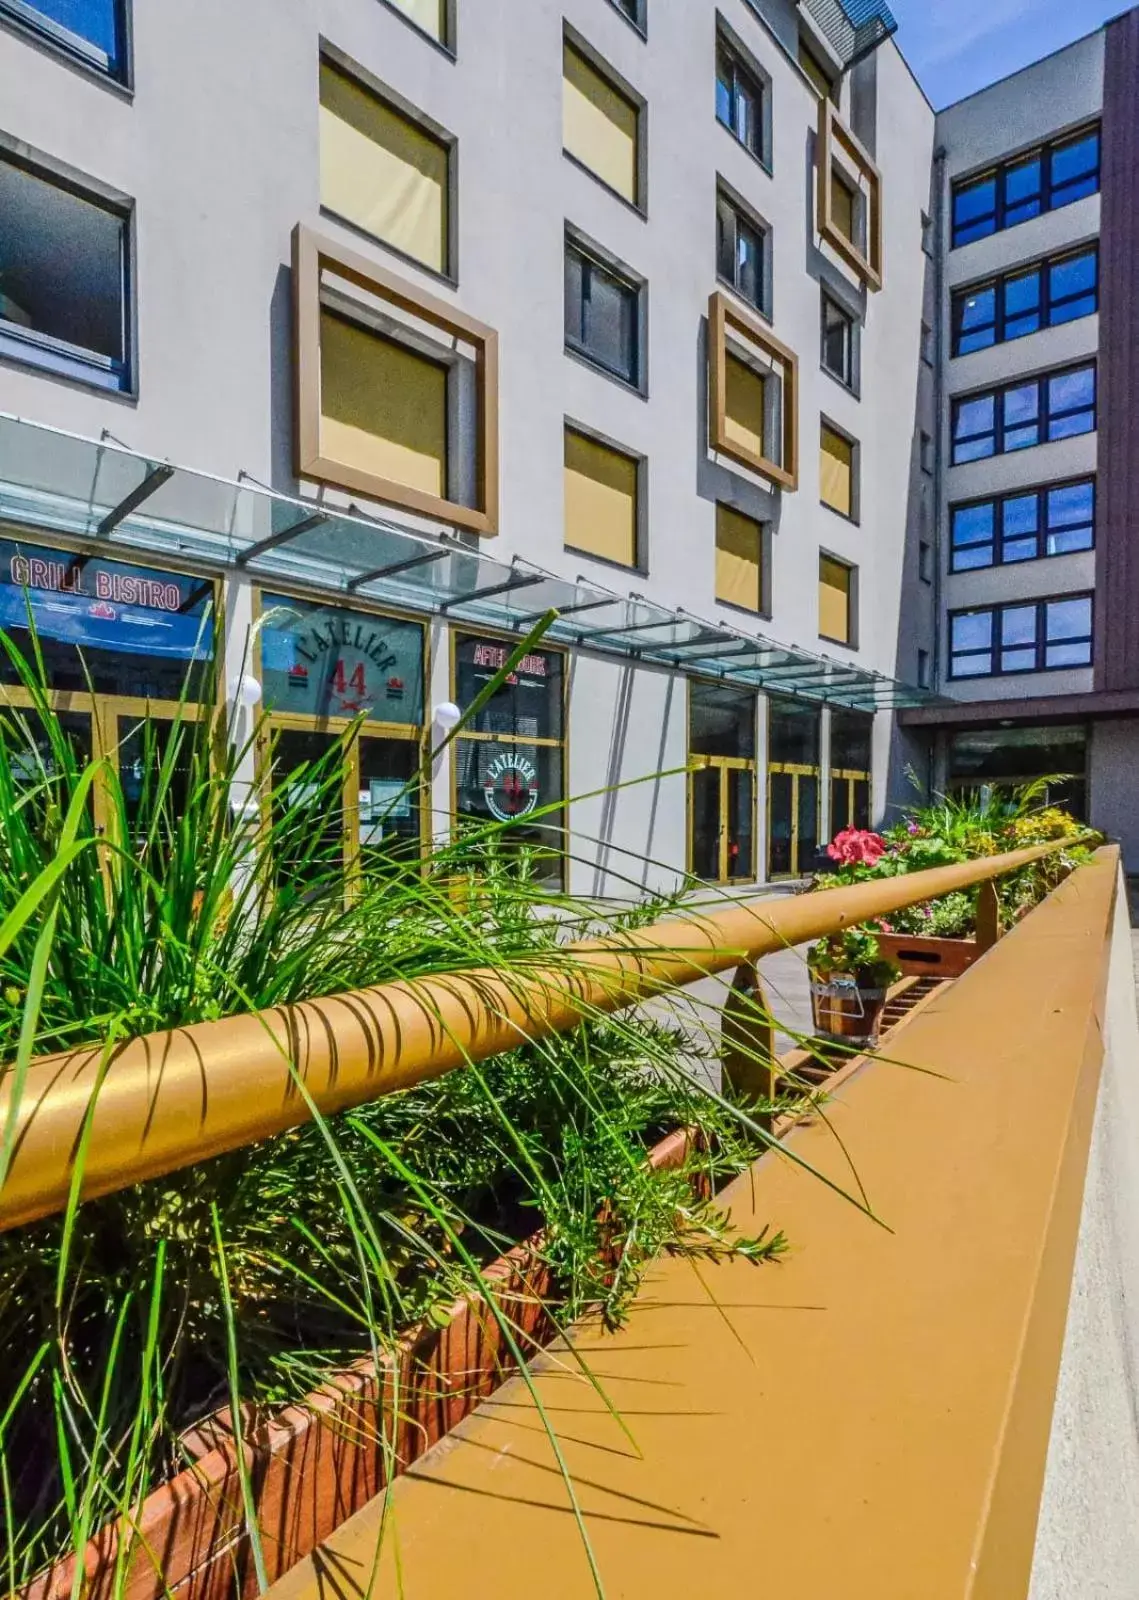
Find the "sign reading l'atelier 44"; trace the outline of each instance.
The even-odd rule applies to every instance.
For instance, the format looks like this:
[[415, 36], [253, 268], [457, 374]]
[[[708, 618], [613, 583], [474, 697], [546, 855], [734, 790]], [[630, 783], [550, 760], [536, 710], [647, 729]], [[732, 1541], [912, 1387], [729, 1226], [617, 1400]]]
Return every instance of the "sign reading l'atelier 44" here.
[[265, 705], [270, 710], [322, 717], [367, 717], [373, 720], [418, 725], [423, 721], [423, 628], [415, 623], [331, 607], [323, 607], [267, 593], [262, 600], [261, 658]]

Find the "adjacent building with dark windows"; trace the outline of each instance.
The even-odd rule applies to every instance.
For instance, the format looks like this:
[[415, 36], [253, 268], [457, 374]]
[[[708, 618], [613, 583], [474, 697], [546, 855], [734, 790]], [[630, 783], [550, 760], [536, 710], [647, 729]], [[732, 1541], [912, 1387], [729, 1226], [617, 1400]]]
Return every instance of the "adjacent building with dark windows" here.
[[[20, 638], [30, 609], [77, 748], [147, 777], [139, 720], [227, 699], [240, 729], [264, 719], [263, 771], [305, 785], [344, 728], [358, 729], [340, 794], [311, 791], [321, 860], [413, 854], [469, 820], [509, 822], [549, 880], [579, 893], [622, 896], [692, 878], [739, 885], [803, 875], [838, 828], [881, 821], [912, 797], [913, 774], [938, 786], [1005, 782], [1061, 770], [1067, 794], [1139, 852], [1139, 822], [1127, 789], [1139, 692], [1138, 456], [1130, 435], [1139, 317], [1134, 286], [1136, 14], [935, 118], [892, 38], [893, 20], [881, 0], [546, 0], [479, 9], [465, 0], [241, 0], [155, 8], [133, 0], [0, 0], [0, 620]], [[407, 781], [456, 710], [474, 710], [417, 792]], [[491, 699], [481, 694], [518, 644], [554, 613]]]

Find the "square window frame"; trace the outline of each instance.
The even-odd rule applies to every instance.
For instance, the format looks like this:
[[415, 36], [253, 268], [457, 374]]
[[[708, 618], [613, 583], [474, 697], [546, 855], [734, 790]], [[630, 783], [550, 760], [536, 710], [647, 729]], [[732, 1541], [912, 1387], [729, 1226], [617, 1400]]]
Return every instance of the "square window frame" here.
[[819, 626], [818, 639], [854, 652], [860, 649], [859, 609], [859, 566], [825, 546], [819, 546], [819, 582], [821, 587], [821, 563], [825, 559], [846, 570], [849, 575], [848, 602], [849, 638], [845, 640], [823, 633]]
[[565, 414], [562, 423], [563, 453], [566, 433], [574, 433], [634, 463], [636, 468], [636, 502], [634, 563], [628, 564], [581, 548], [568, 541], [563, 523], [561, 550], [617, 571], [644, 576], [648, 575], [648, 457], [644, 454], [587, 423]]
[[[0, 353], [0, 367], [8, 365], [109, 398], [136, 404], [139, 397], [139, 325], [136, 287], [138, 280], [137, 200], [72, 166], [0, 132], [0, 161], [81, 200], [117, 215], [123, 226], [123, 258], [121, 264], [122, 323], [124, 348], [123, 382], [115, 387], [75, 373], [57, 371], [48, 361], [35, 358], [37, 349], [48, 354], [55, 343], [50, 335], [37, 335], [33, 330], [22, 334], [21, 341], [29, 346], [27, 357], [7, 351]], [[86, 353], [79, 347], [68, 346], [80, 363]], [[91, 363], [92, 367], [104, 365], [102, 358]]]
[[719, 205], [722, 200], [759, 234], [762, 242], [761, 293], [763, 303], [757, 306], [729, 279], [725, 278], [719, 270], [718, 253], [716, 264], [716, 278], [752, 313], [770, 323], [773, 317], [774, 261], [774, 236], [771, 224], [729, 183], [717, 172], [715, 189], [716, 211], [715, 223], [718, 228]]
[[[294, 467], [297, 476], [366, 496], [372, 500], [484, 536], [497, 535], [499, 511], [499, 360], [497, 331], [366, 258], [298, 223], [292, 240], [294, 370], [295, 378]], [[472, 508], [375, 475], [320, 454], [321, 276], [325, 266], [350, 284], [454, 338], [474, 347], [479, 409], [476, 479], [481, 506]]]
[[567, 221], [564, 228], [563, 252], [571, 249], [586, 257], [633, 291], [636, 297], [636, 380], [631, 381], [563, 338], [564, 354], [626, 390], [643, 398], [648, 399], [648, 281], [625, 263], [600, 246], [579, 228]]
[[459, 287], [459, 144], [456, 136], [322, 35], [319, 42], [319, 58], [343, 76], [355, 81], [359, 88], [380, 102], [391, 112], [416, 127], [447, 150], [447, 185], [446, 194], [447, 222], [445, 246], [446, 263], [443, 271], [433, 268], [321, 202], [319, 206], [320, 215], [351, 232], [354, 236], [387, 252], [401, 262], [453, 288]]
[[[738, 306], [721, 291], [713, 291], [708, 304], [708, 352], [709, 448], [766, 478], [788, 492], [796, 492], [799, 486], [798, 357], [791, 349], [778, 340], [762, 320]], [[741, 448], [727, 437], [727, 334], [730, 327], [782, 369], [782, 463]]]
[[98, 51], [63, 26], [40, 14], [32, 0], [0, 0], [0, 25], [128, 98], [134, 96], [133, 0], [112, 0], [122, 43], [121, 64], [117, 70], [101, 64]]
[[562, 69], [561, 92], [564, 100], [564, 56], [567, 47], [583, 58], [619, 97], [623, 98], [634, 108], [636, 115], [636, 139], [635, 198], [630, 200], [561, 144], [563, 159], [594, 182], [606, 193], [643, 220], [648, 220], [648, 102], [645, 96], [618, 72], [606, 57], [567, 21], [563, 21], [562, 36]]
[[[880, 171], [863, 145], [841, 120], [832, 102], [820, 96], [816, 152], [817, 230], [822, 241], [826, 242], [871, 292], [878, 292], [883, 286], [882, 181]], [[831, 174], [838, 156], [840, 168], [844, 161], [856, 176], [855, 189], [866, 196], [868, 214], [866, 221], [867, 254], [863, 254], [837, 227], [832, 204]]]
[[[847, 429], [835, 422], [828, 413], [820, 413], [820, 453], [821, 451], [821, 432], [825, 429], [841, 439], [851, 447], [851, 513], [845, 513], [823, 500], [820, 489], [820, 506], [842, 520], [856, 527], [861, 525], [861, 493], [860, 489], [861, 467], [861, 443]], [[835, 555], [833, 559], [845, 561], [845, 557]]]

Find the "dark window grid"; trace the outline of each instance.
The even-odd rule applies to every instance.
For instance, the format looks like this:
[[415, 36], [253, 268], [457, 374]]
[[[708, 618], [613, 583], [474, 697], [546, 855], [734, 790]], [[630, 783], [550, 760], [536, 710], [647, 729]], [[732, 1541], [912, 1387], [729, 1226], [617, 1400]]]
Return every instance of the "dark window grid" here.
[[[974, 608], [950, 613], [949, 677], [955, 679], [1029, 674], [1093, 664], [1094, 598], [1091, 594], [1073, 594], [1035, 601], [1017, 602], [990, 608]], [[987, 618], [988, 643], [957, 648], [954, 643], [957, 621], [964, 618]], [[1076, 603], [1087, 606], [1087, 631], [1066, 632], [1059, 609]]]
[[[955, 357], [1006, 342], [1098, 311], [1098, 249], [1092, 248], [1053, 259], [993, 281], [955, 292], [952, 299], [953, 353]], [[1091, 285], [1057, 293], [1057, 278], [1064, 268], [1090, 259], [1093, 265]], [[991, 295], [991, 308], [966, 326], [968, 301]]]
[[[1102, 141], [1098, 127], [1083, 130], [953, 185], [952, 243], [954, 248], [1013, 226], [1097, 191], [1100, 186]], [[1094, 161], [1087, 168], [1059, 181], [1054, 176], [1056, 157], [1094, 135]], [[962, 221], [958, 216], [958, 200], [992, 183], [993, 191], [992, 205]]]
[[51, 13], [60, 9], [36, 0], [0, 0], [0, 15], [16, 22], [73, 58], [121, 83], [127, 82], [127, 27], [126, 0], [102, 0], [89, 4], [92, 20], [85, 34]]
[[821, 362], [823, 369], [852, 391], [855, 387], [855, 319], [824, 292], [821, 298]]
[[[1094, 548], [1095, 480], [1084, 479], [1012, 493], [1000, 498], [957, 505], [950, 510], [950, 571], [960, 572], [1051, 557]], [[988, 512], [988, 537], [958, 537], [958, 525], [966, 513]], [[1059, 497], [1066, 491], [1088, 489], [1087, 514], [1064, 516]], [[1051, 540], [1064, 540], [1065, 549], [1049, 550]]]
[[766, 314], [766, 268], [767, 234], [745, 214], [721, 191], [717, 198], [717, 275], [757, 309]]
[[[1094, 431], [1097, 427], [1097, 388], [1094, 366], [1082, 366], [1057, 372], [1047, 373], [1035, 380], [1007, 385], [998, 390], [954, 399], [952, 410], [952, 465], [987, 458], [1014, 450]], [[1091, 402], [1067, 406], [1052, 405], [1051, 384], [1063, 378], [1089, 371], [1093, 374]], [[964, 407], [986, 401], [992, 402], [992, 423], [966, 434], [959, 433], [960, 413]], [[1035, 409], [1033, 414], [1009, 422], [1006, 413], [1008, 396], [1035, 389]], [[965, 454], [963, 448], [983, 443], [992, 439], [992, 448]], [[1062, 426], [1083, 418], [1087, 425], [1074, 428]]]
[[764, 145], [764, 85], [748, 68], [726, 41], [720, 40], [717, 51], [716, 119], [762, 163], [766, 160]]
[[[578, 247], [566, 241], [567, 268], [575, 265], [579, 272], [580, 291], [572, 296], [567, 270], [566, 343], [574, 353], [634, 387], [640, 383], [640, 292], [637, 286], [594, 260]], [[604, 345], [595, 335], [595, 281], [622, 301], [629, 335], [621, 360], [613, 360], [607, 354]]]

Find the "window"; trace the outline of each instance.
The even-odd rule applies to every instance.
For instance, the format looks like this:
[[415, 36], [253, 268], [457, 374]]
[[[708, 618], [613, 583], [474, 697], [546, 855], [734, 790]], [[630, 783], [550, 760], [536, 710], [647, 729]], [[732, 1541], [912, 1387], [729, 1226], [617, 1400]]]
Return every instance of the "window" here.
[[933, 577], [933, 559], [932, 546], [927, 540], [919, 541], [918, 556], [919, 579], [925, 583], [932, 583]]
[[819, 634], [821, 638], [849, 646], [854, 646], [853, 567], [820, 552], [819, 571]]
[[1100, 178], [1100, 129], [1091, 127], [976, 176], [953, 184], [952, 219], [954, 248], [1018, 224], [1099, 191]]
[[930, 653], [927, 649], [919, 648], [917, 652], [917, 682], [919, 688], [926, 689], [931, 688], [931, 675], [930, 670], [931, 662]]
[[129, 211], [82, 193], [69, 183], [0, 157], [0, 356], [108, 390], [127, 391], [132, 385], [128, 300], [129, 270]]
[[1003, 726], [995, 729], [971, 728], [952, 735], [948, 755], [949, 791], [954, 794], [988, 788], [1006, 792], [1043, 778], [1051, 780], [1039, 797], [1039, 805], [1062, 805], [1080, 819], [1087, 819], [1087, 759], [1090, 730], [1085, 726], [1042, 725], [1013, 727]]
[[881, 177], [876, 166], [862, 145], [837, 117], [832, 103], [820, 98], [818, 134], [816, 142], [817, 178], [817, 230], [821, 237], [869, 289], [876, 291], [882, 287]]
[[64, 52], [120, 81], [126, 78], [125, 22], [123, 12], [124, 0], [0, 0], [0, 14], [23, 25]]
[[968, 678], [1062, 669], [1092, 664], [1092, 595], [1088, 594], [950, 613], [950, 678]]
[[933, 219], [929, 214], [923, 211], [921, 215], [921, 244], [923, 253], [932, 258], [934, 238]]
[[953, 293], [953, 355], [958, 356], [1091, 314], [1098, 310], [1098, 250], [1093, 247], [992, 282]]
[[836, 85], [833, 73], [824, 66], [817, 55], [800, 35], [798, 51], [799, 65], [821, 98], [834, 97]]
[[453, 29], [452, 8], [454, 0], [387, 0], [388, 4], [401, 14], [423, 33], [448, 49], [452, 47]]
[[638, 513], [640, 465], [637, 459], [567, 425], [564, 445], [565, 547], [632, 569], [638, 565]]
[[603, 265], [573, 240], [567, 238], [565, 250], [565, 338], [567, 348], [584, 357], [607, 372], [634, 386], [640, 384], [640, 291], [638, 286]]
[[845, 517], [855, 520], [857, 511], [856, 460], [857, 444], [823, 421], [820, 431], [820, 498], [822, 503]]
[[934, 469], [933, 442], [932, 436], [927, 432], [921, 431], [919, 435], [919, 463], [921, 472], [928, 476], [932, 475]]
[[1020, 491], [1005, 497], [951, 507], [951, 571], [963, 571], [1093, 549], [1094, 542], [1095, 480], [1087, 480]]
[[1089, 365], [1015, 384], [994, 392], [954, 400], [952, 408], [953, 430], [952, 460], [955, 465], [1096, 430], [1096, 367]]
[[322, 207], [424, 267], [443, 274], [451, 272], [450, 226], [451, 144], [397, 109], [329, 59], [322, 59], [320, 67], [320, 190]]
[[716, 549], [715, 594], [718, 601], [755, 613], [765, 613], [768, 609], [765, 591], [764, 530], [760, 523], [727, 505], [718, 503], [716, 507]]
[[710, 297], [708, 316], [709, 378], [709, 448], [752, 470], [791, 492], [798, 487], [798, 364], [795, 354], [779, 342], [759, 320], [717, 292]]
[[634, 207], [641, 205], [640, 160], [640, 107], [567, 39], [564, 44], [563, 65], [563, 148], [567, 154]]
[[340, 246], [299, 226], [294, 232], [298, 404], [297, 475], [364, 494], [369, 498], [483, 534], [497, 532], [497, 334], [491, 329]]
[[852, 391], [855, 387], [855, 319], [823, 290], [822, 294], [821, 363], [824, 369]]
[[[550, 886], [562, 884], [564, 868], [564, 812], [548, 809], [563, 801], [565, 772], [564, 721], [565, 657], [560, 651], [543, 647], [523, 657], [510, 677], [459, 730], [454, 746], [455, 792], [459, 827], [467, 820], [482, 828], [494, 823], [511, 824], [501, 838], [504, 851], [526, 850], [535, 879]], [[454, 701], [466, 711], [503, 667], [517, 641], [459, 633], [454, 642]]]
[[766, 235], [763, 229], [720, 188], [717, 195], [717, 275], [758, 310], [766, 312], [768, 304], [766, 288]]
[[934, 331], [931, 325], [923, 320], [921, 325], [920, 348], [920, 355], [922, 363], [931, 368], [934, 364]]
[[716, 117], [760, 162], [766, 159], [764, 128], [765, 117], [764, 86], [757, 74], [744, 62], [741, 55], [721, 33], [717, 42]]
[[643, 35], [646, 31], [646, 10], [647, 0], [610, 0], [616, 9]]

